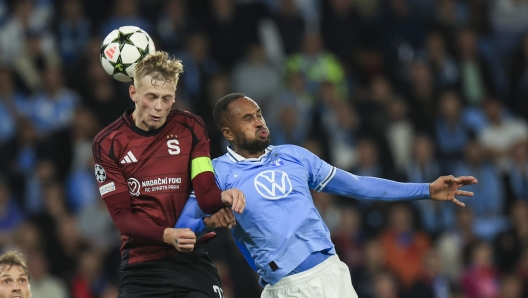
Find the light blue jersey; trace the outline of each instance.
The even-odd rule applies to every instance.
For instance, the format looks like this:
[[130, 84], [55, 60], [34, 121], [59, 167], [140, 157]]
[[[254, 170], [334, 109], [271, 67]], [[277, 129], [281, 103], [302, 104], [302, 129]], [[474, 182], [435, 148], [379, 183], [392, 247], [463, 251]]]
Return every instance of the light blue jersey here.
[[[334, 246], [330, 239], [330, 233], [313, 203], [310, 190], [323, 191], [359, 199], [394, 200], [427, 198], [429, 194], [429, 184], [401, 183], [377, 178], [356, 176], [331, 166], [306, 149], [292, 145], [269, 146], [261, 157], [245, 159], [229, 148], [226, 154], [213, 160], [213, 165], [217, 182], [221, 190], [236, 188], [242, 191], [246, 198], [246, 207], [242, 214], [235, 213], [237, 224], [231, 231], [233, 236], [243, 253], [247, 249], [251, 257], [245, 256], [250, 264], [254, 261], [254, 267], [261, 278], [270, 284], [274, 284], [290, 273], [311, 254], [318, 251], [326, 251], [331, 254], [335, 254]], [[197, 211], [198, 206], [195, 200], [189, 200], [190, 205], [185, 208], [176, 227], [191, 227], [198, 235], [206, 228], [201, 219], [204, 214]], [[198, 219], [193, 225], [185, 220], [186, 216]]]

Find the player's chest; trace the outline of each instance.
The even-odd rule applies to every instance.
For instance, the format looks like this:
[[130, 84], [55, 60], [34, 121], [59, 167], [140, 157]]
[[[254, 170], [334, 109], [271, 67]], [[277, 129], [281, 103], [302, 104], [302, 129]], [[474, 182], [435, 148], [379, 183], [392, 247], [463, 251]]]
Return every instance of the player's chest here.
[[246, 195], [246, 197], [251, 196], [257, 200], [272, 201], [285, 199], [296, 193], [307, 191], [308, 171], [301, 165], [285, 161], [267, 163], [261, 166], [251, 167], [242, 167], [234, 169], [231, 174], [231, 187], [237, 188], [243, 191]]
[[189, 167], [189, 160], [193, 145], [192, 135], [188, 134], [169, 133], [161, 133], [155, 136], [149, 137], [127, 136], [115, 140], [114, 149], [114, 158], [126, 178], [133, 177], [144, 177], [167, 173], [172, 173], [187, 172]]

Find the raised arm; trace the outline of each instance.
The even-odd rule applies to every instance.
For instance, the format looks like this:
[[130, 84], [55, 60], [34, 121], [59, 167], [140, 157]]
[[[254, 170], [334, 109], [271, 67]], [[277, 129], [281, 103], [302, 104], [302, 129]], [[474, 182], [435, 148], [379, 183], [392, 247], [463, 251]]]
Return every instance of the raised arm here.
[[196, 121], [193, 122], [192, 132], [193, 136], [193, 149], [191, 153], [191, 181], [196, 194], [198, 204], [202, 210], [211, 214], [216, 212], [227, 206], [231, 206], [236, 213], [241, 213], [245, 207], [245, 199], [243, 193], [236, 189], [221, 191], [218, 187], [215, 180], [214, 173], [209, 151], [210, 151], [209, 140], [205, 127], [201, 118], [194, 116]]

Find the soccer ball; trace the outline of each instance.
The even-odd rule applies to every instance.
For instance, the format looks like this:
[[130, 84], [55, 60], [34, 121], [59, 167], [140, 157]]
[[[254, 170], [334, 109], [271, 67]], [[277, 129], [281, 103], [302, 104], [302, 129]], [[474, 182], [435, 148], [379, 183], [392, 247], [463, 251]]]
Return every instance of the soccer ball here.
[[117, 80], [123, 82], [128, 82], [132, 81], [136, 64], [146, 55], [155, 52], [155, 45], [147, 32], [135, 26], [123, 26], [114, 30], [107, 35], [102, 44], [100, 58], [102, 66], [107, 73]]

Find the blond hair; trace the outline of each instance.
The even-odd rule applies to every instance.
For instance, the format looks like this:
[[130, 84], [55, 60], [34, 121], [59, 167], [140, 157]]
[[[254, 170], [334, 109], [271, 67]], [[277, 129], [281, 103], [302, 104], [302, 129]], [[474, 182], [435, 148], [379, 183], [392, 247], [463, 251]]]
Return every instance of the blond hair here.
[[134, 79], [139, 81], [146, 76], [151, 76], [153, 85], [158, 81], [165, 83], [170, 83], [177, 84], [180, 74], [183, 73], [183, 65], [181, 60], [169, 56], [167, 52], [162, 51], [158, 51], [154, 53], [146, 55], [135, 67], [135, 72]]
[[21, 268], [28, 277], [29, 280], [29, 271], [25, 260], [22, 254], [17, 251], [13, 250], [5, 253], [0, 256], [0, 272], [4, 270], [4, 269], [8, 269], [8, 270], [13, 266], [17, 266]]

